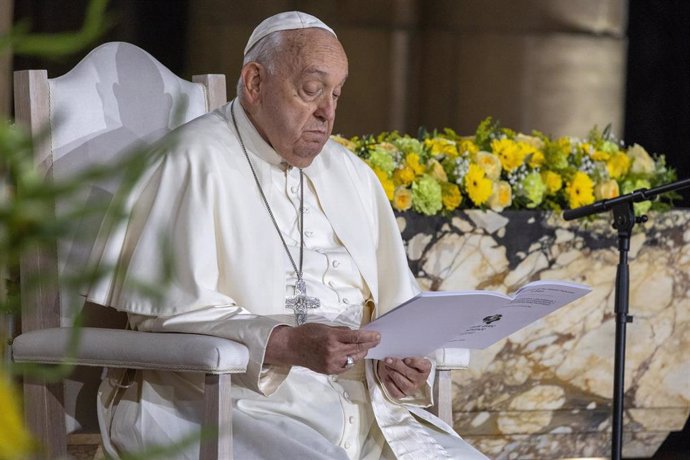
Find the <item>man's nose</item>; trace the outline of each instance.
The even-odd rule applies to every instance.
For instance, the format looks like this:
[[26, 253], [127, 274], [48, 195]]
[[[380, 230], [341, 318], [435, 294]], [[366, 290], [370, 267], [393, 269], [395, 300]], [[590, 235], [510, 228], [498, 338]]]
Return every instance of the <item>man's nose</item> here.
[[328, 95], [320, 99], [315, 115], [319, 120], [330, 122], [334, 120], [335, 116], [336, 109], [337, 103], [335, 99], [329, 95]]

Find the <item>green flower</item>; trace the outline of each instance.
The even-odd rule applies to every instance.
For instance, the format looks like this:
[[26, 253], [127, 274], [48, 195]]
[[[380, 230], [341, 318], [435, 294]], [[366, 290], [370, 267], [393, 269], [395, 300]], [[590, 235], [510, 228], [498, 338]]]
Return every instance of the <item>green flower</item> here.
[[421, 155], [423, 148], [422, 143], [416, 139], [407, 136], [396, 139], [393, 143], [403, 154], [414, 153]]
[[[621, 189], [621, 194], [627, 194], [639, 189], [643, 188], [647, 189], [651, 187], [651, 185], [649, 181], [645, 179], [637, 179], [635, 180], [627, 180], [623, 182]], [[640, 215], [648, 212], [652, 205], [652, 201], [644, 201], [642, 202], [633, 203], [635, 214]]]
[[546, 186], [543, 181], [539, 172], [532, 172], [526, 176], [522, 181], [522, 195], [529, 201], [526, 205], [527, 208], [534, 208], [541, 204], [546, 190]]
[[442, 188], [439, 183], [429, 176], [424, 175], [412, 184], [412, 205], [414, 210], [426, 215], [433, 215], [442, 209], [443, 205], [442, 198]]
[[390, 152], [389, 152], [377, 146], [370, 151], [370, 155], [368, 161], [371, 167], [379, 169], [391, 175], [396, 166], [395, 160]]

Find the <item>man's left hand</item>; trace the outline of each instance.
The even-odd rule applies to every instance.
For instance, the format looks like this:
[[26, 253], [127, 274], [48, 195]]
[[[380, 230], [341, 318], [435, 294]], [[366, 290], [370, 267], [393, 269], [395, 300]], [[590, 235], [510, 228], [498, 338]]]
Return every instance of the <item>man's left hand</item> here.
[[377, 370], [379, 378], [386, 388], [391, 396], [397, 399], [412, 395], [424, 385], [425, 385], [432, 367], [430, 361], [425, 358], [406, 358], [402, 359], [394, 358], [387, 358], [383, 361], [379, 361], [377, 365]]

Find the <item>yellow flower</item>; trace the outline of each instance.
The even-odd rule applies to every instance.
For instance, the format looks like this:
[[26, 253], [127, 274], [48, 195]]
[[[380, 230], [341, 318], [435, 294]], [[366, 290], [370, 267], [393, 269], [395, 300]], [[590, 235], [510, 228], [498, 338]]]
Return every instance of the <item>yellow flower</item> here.
[[572, 209], [587, 205], [594, 202], [593, 183], [590, 177], [582, 171], [576, 172], [566, 189], [566, 192], [570, 208]]
[[448, 156], [452, 158], [457, 157], [459, 153], [455, 142], [449, 139], [444, 138], [440, 137], [433, 137], [435, 138], [426, 139], [424, 142], [425, 145], [429, 150], [433, 156], [443, 155]]
[[493, 190], [492, 181], [485, 177], [485, 171], [479, 166], [477, 164], [471, 163], [464, 178], [464, 184], [468, 195], [475, 205], [480, 206], [486, 202], [492, 193]]
[[428, 163], [428, 174], [439, 182], [443, 183], [448, 181], [447, 175], [442, 165], [438, 161], [434, 159]]
[[609, 175], [612, 179], [617, 179], [621, 177], [626, 174], [629, 170], [631, 161], [629, 157], [625, 154], [620, 152], [615, 152], [610, 157], [606, 164]]
[[479, 151], [479, 148], [475, 142], [470, 138], [461, 138], [458, 148], [459, 153], [463, 155], [473, 155]]
[[525, 156], [527, 152], [525, 148], [526, 144], [520, 144], [508, 139], [494, 139], [491, 144], [492, 149], [498, 157], [504, 170], [511, 172], [523, 164]]
[[356, 150], [356, 144], [353, 142], [339, 135], [333, 135], [332, 134], [331, 139], [340, 144], [349, 150], [353, 152]]
[[552, 195], [559, 191], [562, 187], [562, 177], [558, 173], [548, 170], [541, 172], [542, 180], [546, 186], [546, 190], [548, 195]]
[[413, 182], [415, 177], [415, 173], [413, 169], [409, 166], [403, 166], [396, 169], [393, 174], [393, 178], [396, 185], [405, 185], [405, 186], [409, 185]]
[[405, 164], [411, 168], [414, 172], [416, 176], [422, 175], [424, 173], [425, 169], [424, 165], [420, 164], [420, 156], [415, 153], [408, 153], [405, 158]]
[[385, 171], [375, 167], [373, 169], [381, 184], [389, 201], [392, 200], [394, 195], [395, 186], [392, 180], [388, 176]]
[[620, 194], [618, 182], [614, 180], [609, 180], [604, 182], [598, 183], [594, 188], [594, 193], [597, 200], [614, 198], [619, 196]]
[[475, 161], [484, 171], [487, 177], [493, 180], [497, 180], [500, 176], [502, 168], [499, 158], [495, 155], [488, 152], [482, 151], [478, 151], [474, 157]]
[[408, 188], [400, 186], [396, 188], [394, 194], [392, 202], [393, 202], [393, 207], [399, 211], [405, 211], [411, 208], [412, 204], [412, 192]]
[[488, 202], [489, 206], [493, 211], [500, 212], [505, 208], [510, 206], [512, 203], [512, 189], [509, 183], [505, 181], [493, 182], [492, 194]]
[[36, 445], [29, 433], [23, 425], [23, 419], [19, 408], [20, 404], [14, 390], [10, 385], [9, 380], [5, 374], [0, 371], [0, 406], [3, 410], [0, 410], [0, 459], [12, 459], [29, 458], [31, 452], [35, 451]]
[[542, 150], [545, 146], [544, 141], [540, 138], [535, 136], [531, 136], [520, 133], [515, 136], [515, 141], [526, 144], [532, 147], [536, 150]]
[[462, 200], [462, 196], [459, 188], [456, 184], [450, 183], [443, 183], [442, 186], [442, 200], [444, 207], [447, 211], [451, 211], [457, 208], [461, 204]]
[[627, 155], [632, 160], [632, 165], [630, 169], [632, 173], [636, 173], [651, 174], [655, 169], [655, 165], [654, 161], [650, 156], [645, 149], [637, 144], [635, 144], [628, 150]]
[[529, 158], [529, 166], [532, 168], [536, 168], [540, 167], [544, 164], [545, 160], [545, 158], [544, 153], [540, 150], [533, 150]]

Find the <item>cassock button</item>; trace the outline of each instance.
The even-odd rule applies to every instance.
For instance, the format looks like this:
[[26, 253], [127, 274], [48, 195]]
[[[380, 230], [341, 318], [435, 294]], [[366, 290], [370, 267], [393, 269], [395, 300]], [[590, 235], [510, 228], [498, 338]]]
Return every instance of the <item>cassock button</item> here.
[[332, 262], [332, 266], [335, 268], [337, 268], [340, 264], [341, 263], [337, 260], [335, 260]]
[[297, 186], [291, 186], [290, 188], [291, 192], [296, 194], [299, 189]]
[[351, 303], [350, 302], [348, 298], [344, 298], [343, 297], [342, 302], [347, 305], [347, 304]]
[[333, 281], [329, 281], [328, 284], [331, 288], [334, 288], [335, 286], [335, 282]]
[[351, 447], [351, 443], [348, 441], [347, 440], [344, 444], [345, 449], [349, 449]]
[[305, 231], [305, 236], [308, 237], [312, 237], [314, 233], [313, 231]]
[[349, 416], [348, 421], [351, 424], [355, 423], [354, 422], [354, 416]]
[[348, 392], [346, 391], [344, 393], [343, 391], [343, 396], [348, 402], [350, 397], [350, 396]]

